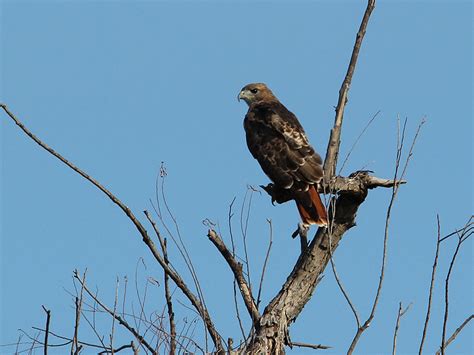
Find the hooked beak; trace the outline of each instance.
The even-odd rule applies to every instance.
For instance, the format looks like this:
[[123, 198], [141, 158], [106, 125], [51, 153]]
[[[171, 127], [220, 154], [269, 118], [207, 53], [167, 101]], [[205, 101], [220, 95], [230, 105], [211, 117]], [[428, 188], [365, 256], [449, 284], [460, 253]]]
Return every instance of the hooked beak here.
[[237, 97], [237, 98], [240, 103], [241, 98], [243, 100], [245, 100], [246, 96], [246, 94], [244, 90], [241, 90]]

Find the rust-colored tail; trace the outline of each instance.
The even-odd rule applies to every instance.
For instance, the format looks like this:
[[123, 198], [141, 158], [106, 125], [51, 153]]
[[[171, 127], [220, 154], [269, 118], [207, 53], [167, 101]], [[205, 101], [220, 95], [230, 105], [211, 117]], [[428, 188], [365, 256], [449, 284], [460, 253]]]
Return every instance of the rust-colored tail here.
[[305, 194], [307, 194], [304, 199], [296, 199], [296, 203], [303, 223], [307, 225], [316, 224], [320, 226], [327, 226], [328, 222], [328, 218], [326, 208], [322, 202], [320, 197], [314, 186], [310, 186], [308, 190]]

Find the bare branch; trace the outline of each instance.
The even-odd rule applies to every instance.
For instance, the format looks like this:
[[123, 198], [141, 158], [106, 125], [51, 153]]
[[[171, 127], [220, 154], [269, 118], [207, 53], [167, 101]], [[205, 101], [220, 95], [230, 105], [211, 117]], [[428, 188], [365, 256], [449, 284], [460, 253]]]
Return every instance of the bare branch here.
[[19, 334], [19, 335], [16, 345], [15, 351], [15, 355], [16, 355], [20, 352], [18, 352], [20, 343], [21, 343], [21, 340], [23, 336], [23, 334]]
[[[247, 190], [243, 201], [240, 213], [240, 226], [243, 243], [245, 259], [245, 265], [246, 269], [248, 286], [251, 294], [251, 283], [250, 264], [248, 255], [247, 242], [247, 237], [248, 225], [250, 214], [254, 189], [250, 186], [247, 186]], [[245, 204], [250, 190], [250, 194], [245, 222], [244, 224], [244, 219]]]
[[[82, 307], [83, 299], [83, 288], [81, 285], [81, 289], [79, 297], [75, 296], [75, 319], [74, 332], [73, 339], [71, 345], [71, 355], [77, 355], [83, 346], [78, 344], [78, 332]], [[84, 272], [83, 277], [84, 283], [86, 277], [87, 269]]]
[[347, 154], [342, 164], [338, 174], [340, 175], [342, 171], [350, 157], [357, 144], [366, 131], [375, 119], [376, 119], [380, 112], [380, 110], [374, 114], [374, 115], [368, 122], [361, 132], [357, 138], [354, 142]]
[[420, 345], [419, 351], [419, 355], [422, 354], [424, 342], [426, 337], [428, 325], [429, 323], [433, 291], [435, 278], [438, 260], [440, 244], [441, 236], [440, 219], [438, 214], [437, 217], [437, 237], [436, 250], [432, 269], [430, 285], [429, 291], [427, 311], [421, 340]]
[[267, 264], [273, 242], [273, 229], [272, 222], [269, 218], [267, 221], [269, 224], [270, 231], [269, 232], [269, 242], [262, 270], [259, 286], [256, 305], [257, 309], [258, 309], [261, 299], [261, 295], [264, 278]]
[[402, 303], [400, 301], [399, 305], [396, 322], [393, 339], [392, 355], [395, 355], [396, 353], [397, 338], [400, 322], [400, 321], [404, 314], [408, 311], [411, 306], [411, 302], [403, 311], [402, 307]]
[[43, 310], [46, 312], [47, 318], [46, 323], [46, 327], [44, 341], [44, 355], [47, 355], [48, 353], [48, 344], [49, 330], [51, 314], [51, 311], [46, 309], [44, 305], [42, 305]]
[[[244, 341], [245, 343], [247, 339], [240, 314], [238, 302], [237, 297], [237, 282], [234, 277], [233, 286], [233, 295], [234, 305], [239, 326]], [[233, 215], [232, 209], [236, 199], [236, 197], [234, 197], [229, 206], [228, 217], [228, 225], [231, 242], [232, 248], [232, 255], [234, 258], [236, 257], [234, 237], [233, 235], [232, 220]]]
[[[447, 348], [451, 342], [455, 340], [458, 335], [467, 324], [473, 319], [474, 319], [474, 314], [471, 314], [470, 316], [466, 318], [463, 322], [453, 333], [450, 337], [444, 344], [444, 348]], [[441, 351], [441, 349], [439, 349], [436, 353], [436, 355], [440, 355]]]
[[362, 42], [364, 37], [371, 13], [375, 7], [375, 0], [368, 0], [368, 4], [358, 31], [346, 75], [339, 91], [338, 103], [336, 107], [336, 113], [334, 125], [330, 135], [323, 169], [324, 171], [324, 180], [329, 181], [335, 174], [339, 151], [341, 131], [345, 106], [348, 100], [348, 93], [357, 62], [358, 57]]
[[[332, 243], [332, 229], [334, 225], [330, 223], [328, 234], [329, 242], [328, 246], [329, 246], [330, 261], [332, 270], [337, 284], [352, 312], [356, 321], [357, 327], [359, 329], [361, 325], [360, 322], [360, 318], [356, 309], [350, 298], [341, 281], [337, 272], [335, 263], [333, 258]], [[334, 199], [332, 199], [332, 205], [330, 210], [332, 213], [332, 220], [336, 219], [335, 218], [335, 212], [336, 208]]]
[[[170, 349], [169, 354], [174, 355], [176, 351], [176, 327], [174, 319], [174, 313], [173, 308], [172, 299], [169, 287], [169, 278], [165, 271], [164, 279], [165, 289], [165, 296], [167, 304], [168, 315], [169, 319], [170, 331]], [[168, 240], [164, 239], [163, 252], [164, 257], [166, 262], [169, 263], [167, 252], [167, 241]]]
[[236, 261], [231, 252], [229, 251], [220, 237], [214, 230], [210, 229], [207, 236], [216, 247], [224, 258], [231, 269], [237, 282], [239, 288], [243, 299], [253, 323], [254, 324], [259, 320], [260, 316], [249, 286], [243, 275], [242, 264]]
[[170, 277], [194, 306], [203, 319], [206, 328], [209, 332], [217, 351], [222, 352], [223, 348], [221, 338], [214, 325], [207, 310], [201, 302], [189, 289], [179, 274], [173, 270], [165, 263], [164, 259], [159, 253], [152, 240], [148, 235], [146, 230], [127, 206], [113, 194], [96, 180], [55, 151], [43, 142], [24, 126], [8, 108], [5, 104], [0, 104], [0, 106], [22, 131], [40, 146], [94, 185], [101, 191], [124, 212], [136, 228], [142, 237], [143, 241], [147, 246], [161, 267], [167, 272]]
[[117, 276], [116, 281], [115, 294], [113, 311], [112, 318], [112, 322], [110, 338], [110, 344], [111, 354], [114, 354], [115, 350], [114, 349], [113, 344], [115, 329], [115, 322], [117, 310], [118, 298], [119, 279]]

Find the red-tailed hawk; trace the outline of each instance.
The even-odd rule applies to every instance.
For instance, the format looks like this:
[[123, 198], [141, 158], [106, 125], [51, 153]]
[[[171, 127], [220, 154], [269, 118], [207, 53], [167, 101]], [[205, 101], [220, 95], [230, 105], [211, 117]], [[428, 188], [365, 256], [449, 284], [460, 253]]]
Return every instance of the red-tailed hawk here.
[[259, 163], [264, 172], [274, 182], [273, 191], [280, 191], [280, 194], [287, 196], [284, 200], [294, 199], [301, 217], [304, 226], [315, 224], [322, 226], [327, 225], [328, 220], [326, 210], [317, 191], [317, 186], [323, 175], [321, 158], [309, 143], [304, 130], [295, 115], [291, 112], [277, 99], [269, 88], [264, 83], [254, 83], [244, 86], [237, 97], [242, 99], [248, 104], [249, 108], [244, 120], [244, 125], [248, 147], [253, 156]]

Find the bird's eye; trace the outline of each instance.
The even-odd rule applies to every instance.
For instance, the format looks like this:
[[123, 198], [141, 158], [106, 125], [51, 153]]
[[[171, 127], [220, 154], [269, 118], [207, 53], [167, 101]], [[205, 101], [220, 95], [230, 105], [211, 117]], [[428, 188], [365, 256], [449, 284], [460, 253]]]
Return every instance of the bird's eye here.
[[250, 93], [256, 94], [258, 91], [259, 90], [255, 88], [250, 90], [252, 92]]

